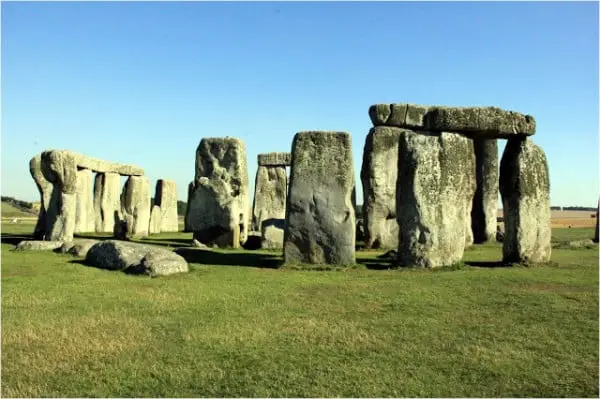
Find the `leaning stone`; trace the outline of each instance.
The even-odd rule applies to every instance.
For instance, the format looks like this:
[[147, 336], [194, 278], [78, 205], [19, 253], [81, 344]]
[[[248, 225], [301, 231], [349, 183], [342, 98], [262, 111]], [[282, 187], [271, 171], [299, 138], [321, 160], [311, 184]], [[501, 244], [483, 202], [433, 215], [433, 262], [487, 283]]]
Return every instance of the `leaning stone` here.
[[361, 176], [363, 191], [363, 204], [362, 211], [364, 222], [365, 248], [397, 248], [399, 235], [396, 214], [396, 189], [398, 165], [398, 141], [403, 130], [399, 128], [380, 126], [371, 129], [366, 138], [364, 149]]
[[107, 240], [98, 243], [92, 246], [87, 253], [85, 262], [92, 266], [110, 270], [121, 270], [128, 273], [139, 274], [147, 274], [153, 276], [161, 276], [189, 271], [188, 265], [184, 258], [174, 252], [152, 246], [141, 244], [111, 240]]
[[397, 201], [396, 207], [400, 233], [397, 262], [401, 266], [411, 266], [431, 268], [454, 264], [462, 259], [466, 241], [465, 235], [470, 218], [468, 213], [475, 190], [475, 161], [472, 140], [461, 135], [449, 133], [429, 134], [403, 131], [399, 140], [398, 178], [396, 195]]
[[160, 206], [154, 205], [152, 208], [150, 215], [149, 230], [148, 228], [149, 234], [159, 234], [161, 231], [161, 210]]
[[270, 153], [258, 154], [257, 158], [259, 166], [290, 166], [291, 162], [291, 153], [287, 152], [272, 152]]
[[94, 189], [94, 200], [95, 228], [96, 232], [107, 233], [113, 233], [116, 223], [122, 218], [121, 211], [121, 202], [120, 195], [121, 189], [120, 176], [115, 173], [98, 173], [95, 178]]
[[250, 217], [248, 211], [250, 207], [248, 189], [248, 180], [245, 144], [239, 139], [229, 137], [223, 138], [205, 138], [201, 140], [196, 153], [196, 172], [191, 201], [188, 205], [189, 210], [188, 221], [196, 239], [208, 245], [216, 244], [220, 247], [229, 247], [238, 248], [244, 243], [248, 236]]
[[177, 208], [177, 197], [176, 182], [169, 180], [161, 179], [157, 181], [155, 196], [155, 204], [159, 206], [161, 211], [159, 230], [163, 232], [176, 232], [179, 230], [179, 226]]
[[284, 237], [285, 219], [269, 219], [264, 221], [261, 226], [261, 248], [266, 249], [283, 249]]
[[517, 138], [510, 138], [507, 143], [500, 163], [500, 192], [502, 197], [505, 232], [503, 247], [503, 260], [507, 263], [514, 263], [527, 262], [541, 263], [549, 261], [551, 256], [550, 184], [547, 160], [544, 151], [529, 139]]
[[271, 167], [259, 166], [257, 170], [255, 185], [255, 191], [253, 211], [253, 228], [260, 231], [263, 221], [271, 219], [285, 219], [285, 211], [287, 191], [287, 177], [285, 167], [281, 166], [273, 166]]
[[93, 175], [91, 170], [87, 169], [82, 169], [77, 171], [76, 209], [76, 218], [74, 232], [79, 233], [95, 232], [95, 220], [92, 184]]
[[476, 164], [476, 189], [471, 212], [471, 224], [473, 239], [475, 243], [482, 243], [495, 240], [497, 221], [498, 195], [499, 194], [498, 171], [498, 148], [496, 139], [475, 139], [474, 144]]
[[148, 235], [148, 231], [150, 219], [150, 206], [151, 200], [149, 188], [149, 182], [147, 178], [142, 176], [130, 176], [126, 182], [121, 195], [121, 211], [123, 219], [127, 221], [128, 234], [137, 237], [143, 237]]
[[341, 132], [332, 132], [310, 131], [295, 134], [292, 146], [292, 160], [285, 227], [284, 258], [286, 263], [335, 264], [347, 265], [355, 263], [355, 216], [351, 196], [355, 184], [351, 140], [350, 134]]
[[55, 250], [63, 245], [63, 241], [49, 241], [27, 240], [22, 241], [16, 246], [15, 251], [51, 251]]

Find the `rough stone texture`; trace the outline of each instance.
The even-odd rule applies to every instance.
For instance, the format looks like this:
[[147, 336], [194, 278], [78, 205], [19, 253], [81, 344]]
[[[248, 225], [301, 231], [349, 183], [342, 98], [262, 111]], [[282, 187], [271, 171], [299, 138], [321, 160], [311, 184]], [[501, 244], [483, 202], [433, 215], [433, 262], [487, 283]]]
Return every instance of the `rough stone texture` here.
[[365, 142], [361, 172], [361, 177], [363, 192], [363, 206], [362, 211], [364, 222], [365, 248], [397, 248], [399, 235], [396, 214], [396, 185], [398, 166], [398, 141], [403, 129], [380, 126], [370, 130]]
[[532, 262], [537, 263], [550, 261], [551, 251], [550, 186], [548, 165], [544, 151], [529, 139], [514, 138], [508, 140], [500, 163], [500, 192], [502, 197], [505, 232], [503, 244], [503, 261], [509, 263]]
[[121, 201], [120, 197], [121, 189], [120, 175], [113, 173], [98, 173], [95, 178], [94, 191], [94, 202], [95, 224], [96, 232], [102, 232], [113, 233], [116, 221], [121, 220]]
[[174, 252], [148, 245], [112, 240], [108, 240], [97, 243], [90, 248], [86, 256], [86, 263], [92, 266], [110, 270], [122, 270], [128, 273], [141, 274], [147, 274], [153, 276], [161, 276], [184, 272], [188, 272], [188, 265], [184, 258]]
[[73, 175], [75, 173], [76, 167], [88, 169], [98, 173], [115, 173], [128, 176], [140, 176], [144, 174], [143, 169], [136, 166], [109, 162], [100, 159], [92, 158], [82, 154], [66, 150], [48, 150], [43, 153], [53, 153], [52, 157], [57, 160], [60, 159], [69, 161], [62, 165], [71, 167]]
[[490, 241], [495, 241], [497, 221], [497, 215], [499, 187], [498, 148], [496, 139], [474, 139], [474, 144], [476, 164], [476, 189], [471, 212], [471, 224], [473, 240], [476, 243], [482, 243]]
[[187, 204], [184, 219], [184, 232], [192, 232], [192, 227], [190, 217], [190, 209], [192, 205], [193, 201], [194, 193], [194, 182], [190, 182], [188, 186]]
[[148, 227], [149, 234], [159, 234], [161, 231], [161, 222], [162, 214], [161, 207], [155, 204], [152, 208], [150, 215], [149, 228]]
[[286, 215], [284, 239], [284, 259], [286, 263], [331, 264], [355, 264], [355, 216], [351, 196], [355, 184], [351, 140], [350, 134], [341, 132], [330, 132], [310, 131], [297, 133], [294, 138], [292, 146], [292, 159]]
[[262, 222], [261, 229], [261, 248], [266, 249], [279, 249], [283, 248], [284, 241], [285, 219], [267, 219]]
[[189, 212], [188, 219], [190, 228], [194, 233], [194, 238], [208, 245], [215, 244], [220, 247], [231, 247], [238, 248], [246, 241], [249, 229], [250, 215], [248, 211], [250, 207], [248, 189], [247, 163], [245, 145], [241, 140], [230, 137], [223, 138], [205, 138], [201, 140], [196, 153], [196, 172], [192, 195], [188, 206]]
[[48, 241], [32, 240], [23, 241], [19, 242], [14, 250], [17, 251], [52, 251], [59, 248], [63, 245], [63, 241]]
[[373, 126], [392, 126], [420, 130], [440, 132], [458, 132], [467, 134], [473, 137], [488, 138], [506, 138], [518, 135], [535, 135], [536, 125], [534, 117], [512, 111], [508, 111], [495, 107], [459, 107], [427, 106], [412, 104], [377, 104], [370, 107], [369, 113]]
[[90, 248], [94, 245], [99, 242], [98, 240], [84, 239], [77, 239], [69, 242], [65, 242], [59, 249], [59, 252], [64, 253], [68, 253], [77, 256], [81, 257], [85, 257]]
[[400, 234], [397, 261], [400, 266], [421, 267], [433, 268], [452, 264], [461, 261], [465, 247], [467, 227], [470, 221], [469, 212], [475, 189], [475, 159], [472, 140], [458, 134], [447, 133], [431, 134], [403, 131], [399, 140], [398, 174], [397, 185], [397, 213]]
[[263, 221], [271, 219], [285, 219], [285, 210], [287, 190], [287, 177], [285, 167], [281, 166], [269, 167], [259, 166], [257, 170], [255, 185], [255, 191], [253, 211], [253, 230], [261, 231]]
[[43, 239], [47, 231], [47, 223], [46, 216], [48, 207], [49, 207], [52, 195], [53, 185], [45, 177], [42, 171], [42, 159], [41, 154], [34, 157], [30, 160], [30, 174], [34, 180], [40, 194], [40, 207], [37, 222], [34, 231], [34, 238], [39, 239]]
[[149, 182], [147, 178], [142, 176], [130, 176], [125, 183], [121, 196], [121, 211], [123, 220], [127, 221], [128, 234], [133, 236], [140, 237], [147, 236], [150, 219], [150, 211], [151, 199], [149, 187]]
[[291, 165], [291, 153], [283, 152], [272, 152], [270, 153], [258, 154], [257, 159], [259, 166], [283, 166], [283, 167]]
[[155, 204], [159, 206], [161, 210], [160, 231], [165, 232], [176, 232], [179, 230], [177, 209], [177, 197], [176, 182], [169, 180], [161, 179], [157, 181], [155, 195]]
[[95, 232], [95, 221], [94, 204], [92, 186], [93, 175], [91, 170], [87, 169], [82, 169], [77, 171], [76, 209], [75, 233], [90, 232]]

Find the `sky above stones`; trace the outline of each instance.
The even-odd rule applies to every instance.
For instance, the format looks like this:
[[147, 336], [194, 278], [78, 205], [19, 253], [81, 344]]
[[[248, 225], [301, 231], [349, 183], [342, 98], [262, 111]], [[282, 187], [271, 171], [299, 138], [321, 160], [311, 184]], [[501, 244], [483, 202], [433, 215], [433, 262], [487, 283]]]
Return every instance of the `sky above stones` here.
[[305, 130], [338, 130], [351, 132], [358, 202], [363, 203], [359, 174], [364, 143], [371, 124], [367, 113], [370, 104], [401, 102], [462, 106], [491, 105], [534, 115], [538, 125], [533, 141], [545, 149], [550, 163], [551, 205], [595, 206], [598, 199], [598, 3], [484, 2], [348, 2], [259, 3], [199, 2], [163, 3], [119, 2], [2, 3], [2, 107], [1, 194], [38, 202], [39, 195], [28, 169], [28, 160], [45, 149], [68, 149], [106, 160], [143, 166], [153, 188], [158, 178], [176, 180], [179, 200], [186, 200], [188, 183], [194, 178], [195, 150], [202, 138], [229, 135], [245, 140], [247, 150], [250, 188], [253, 194], [258, 153], [290, 150], [294, 133]]

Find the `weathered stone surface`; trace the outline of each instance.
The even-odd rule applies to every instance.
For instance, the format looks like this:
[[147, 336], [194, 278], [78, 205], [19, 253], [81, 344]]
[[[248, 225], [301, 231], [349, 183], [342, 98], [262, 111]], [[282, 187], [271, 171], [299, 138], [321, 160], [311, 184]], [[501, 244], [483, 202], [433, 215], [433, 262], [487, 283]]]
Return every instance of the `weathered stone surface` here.
[[151, 199], [149, 187], [149, 182], [147, 178], [142, 176], [130, 176], [125, 183], [121, 196], [121, 210], [122, 218], [127, 222], [128, 234], [133, 236], [142, 237], [148, 235], [148, 231], [150, 219], [150, 210]]
[[474, 144], [476, 164], [476, 189], [471, 212], [471, 224], [473, 240], [476, 243], [482, 243], [490, 241], [495, 241], [497, 221], [497, 215], [499, 187], [498, 148], [496, 139], [475, 139]]
[[162, 214], [161, 207], [155, 204], [152, 208], [150, 215], [149, 229], [149, 234], [159, 234], [161, 231], [161, 226]]
[[364, 149], [361, 176], [363, 192], [363, 206], [362, 211], [364, 222], [365, 248], [397, 248], [399, 235], [396, 214], [396, 185], [398, 166], [398, 141], [403, 129], [381, 126], [371, 129], [366, 138]]
[[495, 107], [464, 107], [426, 106], [414, 104], [377, 104], [370, 107], [369, 113], [373, 126], [392, 126], [411, 129], [438, 132], [457, 132], [466, 134], [472, 137], [489, 138], [506, 138], [518, 135], [535, 135], [536, 123], [532, 116], [505, 110]]
[[73, 193], [62, 193], [55, 184], [52, 194], [49, 206], [46, 215], [46, 232], [45, 239], [52, 241], [70, 241], [73, 239], [76, 217], [76, 195]]
[[192, 232], [192, 226], [190, 218], [190, 210], [192, 206], [194, 194], [195, 193], [194, 188], [195, 188], [194, 183], [195, 182], [190, 182], [188, 186], [187, 204], [184, 219], [184, 232]]
[[284, 240], [285, 219], [267, 219], [262, 222], [261, 229], [261, 248], [266, 249], [279, 249], [283, 248]]
[[465, 235], [470, 220], [469, 212], [475, 189], [475, 160], [472, 140], [458, 134], [446, 133], [432, 134], [403, 131], [399, 140], [398, 174], [397, 185], [397, 213], [400, 235], [397, 261], [400, 266], [409, 266], [433, 268], [453, 264], [462, 259], [466, 241]]
[[122, 270], [128, 273], [141, 274], [147, 274], [153, 276], [161, 276], [184, 272], [188, 272], [188, 265], [184, 258], [177, 254], [167, 250], [148, 245], [112, 240], [106, 240], [98, 243], [92, 246], [86, 256], [86, 262], [92, 266], [110, 270]]
[[120, 197], [121, 189], [120, 175], [113, 173], [98, 173], [95, 178], [94, 191], [94, 202], [95, 224], [96, 232], [102, 232], [113, 233], [116, 221], [121, 220], [121, 201]]
[[201, 140], [196, 153], [196, 172], [193, 190], [188, 208], [189, 212], [188, 219], [190, 227], [194, 234], [194, 238], [208, 245], [216, 244], [221, 247], [240, 247], [247, 238], [250, 223], [247, 164], [245, 145], [241, 140], [230, 137], [223, 138], [205, 138]]
[[59, 252], [64, 253], [68, 253], [77, 256], [81, 257], [85, 257], [90, 248], [95, 244], [99, 242], [98, 240], [84, 239], [76, 239], [72, 241], [66, 242], [59, 248]]
[[95, 232], [95, 217], [92, 184], [93, 175], [91, 170], [87, 169], [82, 169], [77, 171], [76, 207], [75, 233], [90, 232]]
[[502, 197], [505, 232], [503, 244], [503, 260], [508, 263], [517, 262], [532, 262], [537, 263], [550, 261], [551, 252], [550, 187], [548, 165], [544, 151], [529, 139], [513, 138], [508, 140], [500, 163], [500, 192]]
[[297, 133], [294, 138], [292, 146], [292, 159], [284, 235], [284, 258], [286, 263], [337, 264], [355, 264], [355, 216], [351, 196], [355, 184], [351, 142], [349, 133], [337, 132], [310, 131]]
[[34, 157], [30, 160], [30, 173], [40, 193], [40, 207], [37, 222], [34, 231], [34, 238], [39, 239], [43, 239], [47, 231], [47, 226], [46, 213], [51, 201], [53, 186], [45, 177], [42, 171], [42, 159], [41, 154]]
[[287, 177], [285, 167], [281, 166], [267, 167], [263, 166], [259, 166], [257, 170], [255, 185], [255, 191], [253, 211], [253, 228], [258, 231], [261, 231], [262, 221], [270, 219], [285, 219], [285, 208], [287, 192]]
[[155, 196], [155, 204], [159, 206], [161, 211], [160, 227], [160, 231], [165, 232], [177, 232], [179, 229], [177, 207], [177, 197], [176, 182], [169, 180], [161, 179], [157, 181]]
[[272, 152], [270, 153], [258, 154], [257, 158], [259, 166], [290, 166], [291, 162], [291, 153], [285, 152]]
[[29, 240], [25, 240], [18, 243], [14, 251], [51, 251], [61, 247], [63, 245], [63, 241], [51, 241]]

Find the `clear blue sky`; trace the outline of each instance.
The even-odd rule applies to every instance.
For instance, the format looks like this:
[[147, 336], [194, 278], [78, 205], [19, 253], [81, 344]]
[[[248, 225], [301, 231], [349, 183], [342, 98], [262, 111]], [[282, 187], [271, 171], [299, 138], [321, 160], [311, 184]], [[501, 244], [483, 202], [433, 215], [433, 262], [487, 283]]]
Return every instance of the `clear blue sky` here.
[[246, 143], [252, 194], [258, 152], [289, 151], [294, 133], [304, 130], [344, 130], [352, 134], [359, 203], [363, 201], [359, 175], [365, 138], [371, 126], [367, 108], [374, 103], [404, 102], [463, 106], [492, 105], [534, 115], [537, 121], [537, 133], [532, 139], [546, 150], [550, 165], [552, 205], [595, 206], [598, 200], [598, 3], [387, 2], [217, 3], [198, 2], [166, 3], [118, 2], [2, 3], [2, 158], [1, 162], [2, 194], [26, 200], [40, 200], [28, 170], [28, 159], [48, 148], [69, 149], [99, 158], [142, 166], [153, 185], [158, 177], [177, 181], [179, 199], [186, 200], [187, 186], [194, 176], [195, 149], [202, 137], [233, 135]]

